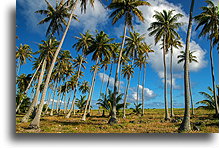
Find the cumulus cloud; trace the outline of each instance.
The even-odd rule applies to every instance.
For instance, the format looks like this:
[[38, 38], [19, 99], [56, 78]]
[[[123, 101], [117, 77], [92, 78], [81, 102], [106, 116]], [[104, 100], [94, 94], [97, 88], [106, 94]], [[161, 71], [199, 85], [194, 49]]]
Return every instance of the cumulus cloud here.
[[87, 9], [85, 14], [81, 14], [81, 9], [79, 4], [77, 7], [75, 13], [78, 17], [80, 21], [81, 22], [72, 22], [72, 24], [71, 25], [75, 27], [83, 28], [83, 31], [88, 31], [86, 30], [94, 31], [100, 26], [106, 24], [106, 22], [108, 19], [107, 15], [108, 15], [107, 11], [99, 1], [94, 1], [94, 8], [89, 4], [88, 3]]
[[[84, 32], [85, 31], [89, 29], [91, 31], [95, 31], [100, 25], [104, 25], [106, 23], [107, 17], [107, 11], [102, 5], [99, 1], [95, 1], [94, 4], [94, 9], [89, 3], [88, 5], [86, 14], [81, 14], [80, 5], [77, 6], [75, 12], [75, 13], [80, 21], [81, 22], [73, 21], [72, 22], [70, 26], [82, 28]], [[21, 12], [26, 21], [25, 23], [29, 29], [33, 29], [35, 31], [39, 33], [41, 33], [47, 28], [48, 24], [42, 25], [37, 25], [39, 22], [44, 17], [41, 15], [33, 13], [38, 10], [45, 9], [46, 9], [47, 6], [44, 0], [33, 1], [29, 0], [19, 0], [18, 2], [22, 7], [22, 12]], [[50, 4], [51, 3], [54, 7], [56, 2], [55, 0], [49, 0]]]
[[[98, 75], [101, 81], [103, 81], [103, 83], [107, 83], [109, 79], [109, 86], [112, 87], [114, 86], [115, 79], [112, 77], [108, 77], [110, 76], [104, 73], [98, 73]], [[120, 89], [122, 84], [123, 86], [124, 82], [122, 81], [118, 81], [117, 83], [117, 87], [120, 82]]]
[[[136, 88], [132, 88], [128, 89], [131, 91], [129, 91], [128, 100], [132, 102], [136, 102], [134, 101], [139, 100], [140, 103], [142, 99], [142, 89], [143, 89], [142, 85], [139, 85], [139, 92], [138, 96], [137, 93]], [[144, 88], [144, 100], [147, 101], [153, 99], [157, 96], [154, 91], [148, 88]]]

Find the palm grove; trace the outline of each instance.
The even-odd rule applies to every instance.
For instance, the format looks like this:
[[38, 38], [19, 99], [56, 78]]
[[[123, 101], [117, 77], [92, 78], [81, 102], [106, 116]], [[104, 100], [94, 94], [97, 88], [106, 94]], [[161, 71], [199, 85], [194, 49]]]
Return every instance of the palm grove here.
[[[33, 53], [31, 47], [25, 44], [21, 44], [17, 47], [16, 52], [17, 73], [16, 80], [16, 113], [26, 113], [20, 122], [27, 122], [32, 118], [29, 128], [39, 128], [41, 115], [59, 115], [69, 119], [72, 114], [76, 114], [76, 105], [82, 114], [81, 120], [85, 121], [87, 116], [90, 116], [91, 112], [94, 88], [98, 71], [102, 69], [109, 75], [106, 85], [106, 90], [102, 90], [104, 83], [102, 79], [97, 106], [98, 104], [103, 110], [103, 117], [107, 111], [109, 115], [109, 124], [114, 124], [118, 123], [118, 112], [121, 108], [123, 113], [123, 118], [126, 118], [126, 110], [129, 104], [127, 101], [130, 83], [133, 79], [134, 69], [139, 68], [138, 79], [137, 98], [134, 111], [143, 116], [144, 112], [145, 97], [144, 90], [140, 91], [139, 84], [144, 88], [146, 84], [146, 70], [151, 51], [155, 52], [152, 45], [147, 44], [145, 34], [141, 34], [135, 31], [134, 24], [136, 18], [143, 23], [146, 23], [143, 14], [139, 8], [140, 6], [151, 7], [150, 3], [146, 1], [134, 0], [113, 0], [106, 8], [111, 13], [109, 17], [113, 25], [121, 19], [123, 26], [123, 34], [121, 34], [121, 42], [117, 42], [103, 31], [96, 31], [94, 34], [87, 31], [75, 37], [76, 43], [71, 47], [78, 52], [77, 57], [72, 57], [70, 51], [61, 49], [70, 28], [70, 24], [81, 20], [74, 14], [77, 4], [81, 6], [81, 13], [86, 13], [87, 4], [94, 6], [94, 1], [80, 0], [62, 0], [54, 6], [45, 0], [47, 7], [45, 10], [37, 10], [35, 15], [41, 15], [45, 17], [38, 24], [48, 24], [46, 35], [47, 39], [38, 44], [38, 51]], [[189, 73], [189, 63], [194, 62], [198, 62], [190, 49], [190, 41], [192, 29], [192, 24], [195, 20], [197, 24], [196, 29], [201, 29], [199, 37], [206, 37], [209, 41], [210, 63], [212, 86], [210, 89], [213, 95], [207, 97], [211, 99], [211, 104], [215, 110], [215, 117], [218, 117], [218, 99], [214, 71], [214, 63], [212, 50], [219, 49], [219, 18], [218, 7], [208, 0], [206, 2], [207, 6], [201, 8], [202, 12], [198, 16], [193, 16], [194, 0], [191, 1], [190, 15], [186, 40], [186, 47], [182, 46], [181, 38], [177, 31], [184, 23], [178, 21], [183, 15], [172, 10], [155, 11], [153, 16], [155, 21], [150, 24], [150, 28], [144, 28], [149, 31], [149, 36], [154, 37], [155, 44], [160, 44], [163, 56], [164, 78], [163, 97], [165, 111], [164, 118], [167, 121], [174, 117], [173, 102], [173, 73], [172, 66], [174, 61], [172, 60], [174, 49], [181, 48], [186, 48], [178, 57], [179, 59], [178, 63], [184, 62], [184, 85], [185, 109], [184, 118], [179, 129], [181, 131], [187, 131], [191, 130], [190, 123], [190, 107], [195, 115]], [[170, 90], [170, 108], [167, 95], [167, 70], [166, 55], [170, 53], [170, 73], [171, 77]], [[34, 73], [29, 75], [19, 73], [20, 69], [28, 60], [32, 62]], [[92, 75], [91, 81], [82, 81], [85, 68], [89, 68]], [[127, 84], [123, 92], [120, 82], [121, 76], [127, 80]], [[114, 86], [112, 91], [109, 86], [110, 77], [114, 77]], [[87, 62], [87, 57], [91, 57], [94, 66], [88, 67]], [[61, 35], [60, 41], [55, 38]], [[204, 102], [207, 106], [209, 100]], [[141, 96], [142, 103], [138, 100]], [[62, 101], [64, 107], [62, 110]], [[71, 94], [69, 98], [67, 94]], [[80, 94], [80, 98], [76, 97]]]

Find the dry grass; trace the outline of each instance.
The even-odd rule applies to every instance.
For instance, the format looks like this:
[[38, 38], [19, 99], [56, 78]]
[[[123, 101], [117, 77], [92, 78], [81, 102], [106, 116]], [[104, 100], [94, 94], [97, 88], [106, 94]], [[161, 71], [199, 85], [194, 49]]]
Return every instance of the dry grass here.
[[[40, 125], [41, 129], [35, 130], [27, 129], [30, 122], [26, 123], [20, 123], [20, 119], [22, 118], [22, 115], [17, 115], [16, 120], [17, 121], [16, 126], [16, 133], [178, 133], [178, 129], [180, 125], [183, 114], [183, 109], [175, 109], [175, 117], [173, 118], [178, 121], [174, 123], [170, 121], [166, 122], [163, 120], [164, 110], [160, 109], [145, 109], [145, 115], [143, 116], [131, 114], [132, 110], [127, 110], [127, 115], [126, 119], [121, 118], [122, 116], [121, 114], [118, 118], [119, 121], [118, 124], [112, 125], [107, 125], [108, 119], [107, 117], [101, 117], [97, 110], [93, 110], [91, 113], [92, 117], [87, 117], [87, 121], [81, 121], [81, 114], [78, 114], [68, 119], [64, 118], [64, 116], [57, 116], [59, 115], [51, 116], [43, 116]], [[219, 133], [219, 123], [218, 119], [213, 118], [213, 111], [199, 110], [195, 110], [196, 114], [191, 117], [192, 128], [194, 123], [201, 123], [197, 126], [201, 129], [199, 131], [195, 130], [190, 131], [190, 133]]]

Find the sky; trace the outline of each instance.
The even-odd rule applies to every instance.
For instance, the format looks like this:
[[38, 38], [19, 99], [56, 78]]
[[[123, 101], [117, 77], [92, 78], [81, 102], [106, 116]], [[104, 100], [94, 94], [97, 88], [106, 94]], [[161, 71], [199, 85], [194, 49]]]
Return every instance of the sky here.
[[[149, 54], [150, 59], [148, 59], [145, 89], [140, 84], [139, 89], [144, 89], [145, 95], [145, 108], [164, 108], [163, 85], [164, 78], [163, 73], [162, 50], [160, 50], [159, 43], [155, 46], [153, 37], [149, 37], [147, 29], [154, 20], [153, 16], [155, 12], [153, 11], [162, 11], [163, 9], [170, 10], [175, 10], [175, 13], [180, 13], [184, 15], [179, 21], [185, 24], [177, 30], [182, 39], [183, 45], [182, 49], [174, 49], [173, 62], [173, 69], [174, 73], [173, 78], [173, 88], [174, 108], [183, 108], [184, 106], [183, 68], [182, 64], [177, 64], [177, 57], [180, 53], [180, 51], [185, 50], [185, 41], [189, 15], [190, 1], [174, 0], [147, 0], [151, 3], [150, 7], [146, 6], [138, 7], [143, 13], [146, 21], [143, 23], [136, 19], [134, 21], [134, 30], [142, 34], [146, 34], [145, 40], [147, 44], [150, 44], [154, 52]], [[106, 32], [111, 38], [115, 38], [115, 41], [121, 42], [120, 36], [122, 36], [124, 23], [123, 20], [117, 21], [119, 22], [112, 26], [112, 20], [108, 18], [111, 12], [105, 8], [109, 2], [104, 2], [103, 6], [99, 1], [95, 1], [94, 8], [88, 6], [86, 14], [81, 14], [80, 7], [76, 8], [75, 14], [78, 15], [79, 22], [73, 20], [72, 22], [62, 48], [64, 50], [70, 50], [72, 57], [76, 57], [78, 53], [71, 47], [76, 41], [73, 36], [79, 36], [79, 33], [83, 33], [89, 29], [93, 34], [97, 30]], [[16, 43], [17, 47], [21, 44], [29, 44], [33, 51], [38, 51], [38, 45], [42, 40], [46, 40], [45, 34], [48, 24], [38, 25], [38, 22], [43, 19], [44, 16], [34, 13], [37, 10], [46, 8], [46, 4], [44, 0], [35, 0], [31, 1], [27, 0], [18, 0], [16, 6], [16, 34], [19, 38]], [[205, 98], [198, 93], [201, 91], [207, 91], [207, 87], [212, 85], [210, 74], [209, 43], [206, 38], [198, 38], [199, 30], [195, 31], [196, 24], [194, 21], [191, 42], [191, 51], [195, 51], [194, 54], [197, 57], [198, 63], [190, 63], [191, 77], [191, 81], [194, 103]], [[104, 84], [103, 91], [105, 90], [106, 83], [109, 76], [109, 70], [104, 74], [104, 70], [100, 70], [97, 75], [97, 78], [92, 99], [92, 104], [94, 108], [97, 108], [96, 103], [99, 97], [101, 81], [103, 80]], [[139, 68], [135, 68], [134, 77], [131, 79], [127, 102], [133, 103], [129, 106], [132, 107], [137, 98], [137, 89], [138, 85], [137, 81]], [[94, 63], [89, 56], [87, 60], [88, 62], [83, 79], [91, 82], [92, 74], [90, 72], [90, 68]], [[27, 64], [21, 66], [20, 73], [18, 74], [27, 73], [25, 74], [33, 73], [32, 68], [32, 64], [28, 60]], [[201, 11], [200, 7], [207, 5], [203, 0], [199, 0], [195, 2], [194, 15], [198, 15]], [[216, 81], [218, 85], [218, 57], [216, 49], [214, 49], [214, 57]], [[121, 76], [121, 92], [125, 92], [126, 80]], [[115, 67], [114, 65], [112, 77], [110, 77], [110, 89], [113, 86], [115, 74]], [[170, 58], [168, 53], [167, 58], [167, 70], [169, 71]], [[167, 82], [170, 83], [170, 73], [168, 72]], [[51, 4], [55, 4], [55, 0], [48, 0]], [[77, 93], [77, 97], [79, 97], [81, 93]], [[215, 4], [216, 4], [218, 0], [214, 0]], [[60, 40], [61, 36], [56, 39]], [[70, 97], [70, 93], [69, 95], [66, 97]]]

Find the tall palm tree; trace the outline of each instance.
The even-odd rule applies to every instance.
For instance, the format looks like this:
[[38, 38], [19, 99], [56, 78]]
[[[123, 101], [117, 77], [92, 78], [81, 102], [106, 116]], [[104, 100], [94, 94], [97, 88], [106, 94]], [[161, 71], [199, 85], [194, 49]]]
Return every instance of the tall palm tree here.
[[154, 36], [155, 38], [155, 44], [156, 44], [161, 40], [162, 40], [163, 52], [163, 57], [164, 75], [164, 93], [165, 111], [165, 120], [169, 120], [170, 119], [168, 111], [168, 107], [167, 90], [167, 83], [166, 60], [166, 54], [169, 46], [169, 42], [171, 38], [171, 37], [176, 36], [174, 37], [179, 38], [179, 36], [177, 32], [175, 31], [183, 24], [178, 22], [178, 19], [184, 15], [180, 14], [181, 13], [173, 14], [174, 10], [170, 10], [168, 11], [164, 10], [161, 12], [155, 11], [155, 15], [153, 16], [156, 20], [156, 21], [151, 23], [150, 28], [149, 26], [148, 31], [152, 31], [148, 34], [151, 36]]
[[117, 84], [119, 72], [121, 61], [121, 59], [125, 42], [126, 34], [126, 28], [129, 27], [133, 29], [133, 23], [132, 25], [133, 17], [134, 16], [136, 15], [140, 21], [144, 22], [144, 20], [143, 13], [137, 8], [140, 6], [150, 6], [150, 3], [149, 3], [145, 1], [141, 1], [137, 0], [138, 1], [129, 0], [125, 0], [123, 1], [112, 1], [112, 2], [107, 8], [111, 10], [114, 10], [109, 17], [112, 18], [113, 18], [112, 23], [113, 24], [114, 24], [120, 19], [123, 17], [124, 17], [125, 23], [124, 22], [123, 38], [120, 51], [117, 65], [116, 70], [114, 86], [114, 98], [112, 115], [109, 121], [110, 124], [117, 123], [116, 114], [116, 102], [117, 88]]
[[184, 98], [185, 104], [184, 115], [183, 120], [180, 126], [179, 131], [189, 131], [191, 130], [190, 119], [190, 102], [191, 100], [189, 90], [189, 62], [190, 44], [192, 28], [193, 14], [194, 4], [195, 0], [192, 0], [191, 3], [190, 10], [189, 21], [188, 25], [186, 41], [185, 54], [184, 74], [184, 94], [185, 100]]
[[126, 114], [125, 116], [126, 112], [125, 113], [126, 108], [126, 102], [128, 94], [128, 91], [130, 83], [130, 78], [133, 77], [134, 69], [132, 66], [133, 65], [125, 65], [122, 70], [122, 73], [125, 79], [126, 77], [127, 79], [128, 83], [127, 81], [127, 86], [125, 91], [124, 102], [123, 114], [123, 118], [126, 118]]
[[[194, 112], [194, 107], [192, 95], [192, 88], [191, 84], [190, 71], [189, 72], [189, 89], [191, 101], [192, 113], [192, 115], [196, 114]], [[192, 54], [196, 51], [190, 51], [189, 56], [189, 63], [195, 62], [199, 62], [197, 60], [197, 57]], [[178, 60], [178, 64], [185, 61], [185, 52], [183, 51], [179, 52], [182, 54], [180, 55], [178, 55], [177, 58], [181, 58]]]
[[27, 59], [30, 60], [31, 60], [33, 52], [32, 54], [32, 50], [29, 45], [25, 44], [23, 46], [21, 43], [19, 47], [17, 47], [16, 54], [17, 64], [18, 62], [17, 69], [17, 75], [18, 75], [20, 68], [21, 65], [26, 64]]
[[214, 98], [216, 101], [215, 115], [218, 117], [219, 117], [219, 110], [218, 103], [216, 97], [216, 88], [214, 72], [213, 54], [213, 48], [214, 34], [218, 34], [218, 30], [219, 28], [218, 24], [219, 20], [218, 7], [214, 5], [214, 4], [212, 1], [208, 0], [204, 1], [206, 2], [208, 6], [202, 7], [201, 6], [202, 11], [200, 15], [195, 16], [195, 19], [198, 23], [196, 30], [202, 27], [202, 29], [198, 37], [207, 36], [210, 41], [210, 54], [211, 68], [212, 86], [214, 93]]
[[38, 101], [38, 99], [40, 92], [40, 87], [42, 83], [44, 74], [45, 73], [45, 69], [48, 68], [51, 63], [52, 59], [52, 58], [57, 47], [59, 43], [55, 38], [51, 38], [46, 41], [41, 41], [44, 43], [40, 44], [39, 45], [39, 50], [35, 53], [40, 54], [36, 61], [36, 63], [39, 63], [39, 61], [43, 61], [43, 63], [41, 67], [41, 71], [39, 76], [38, 78], [38, 82], [35, 94], [31, 105], [28, 111], [25, 115], [21, 120], [21, 122], [27, 122], [30, 116], [33, 111], [35, 106]]
[[171, 52], [170, 59], [170, 75], [171, 73], [170, 80], [170, 100], [171, 108], [170, 117], [174, 117], [173, 104], [173, 71], [172, 67], [173, 61], [173, 51], [174, 53], [173, 47], [179, 49], [177, 48], [182, 47], [182, 43], [179, 38], [176, 38], [172, 37], [169, 44], [170, 44], [170, 54]]
[[83, 120], [85, 121], [86, 119], [86, 115], [89, 103], [91, 103], [92, 94], [94, 87], [94, 83], [96, 76], [97, 70], [98, 72], [99, 63], [103, 61], [105, 60], [103, 59], [110, 59], [110, 58], [112, 54], [112, 46], [111, 42], [115, 39], [109, 38], [109, 36], [107, 34], [102, 31], [98, 32], [95, 37], [92, 42], [92, 43], [88, 48], [87, 52], [85, 52], [85, 55], [89, 55], [89, 54], [93, 53], [92, 56], [92, 60], [94, 60], [96, 64], [96, 67], [95, 65], [92, 79], [91, 88], [89, 92], [85, 109], [82, 119]]
[[79, 79], [81, 75], [81, 68], [86, 69], [85, 65], [83, 65], [87, 63], [85, 58], [81, 55], [78, 55], [78, 57], [72, 61], [74, 62], [73, 64], [75, 69], [76, 68], [78, 69], [77, 73], [78, 72], [76, 75], [76, 78], [74, 84], [73, 83], [74, 87], [73, 94], [74, 94], [71, 107], [67, 115], [66, 114], [66, 118], [69, 118], [71, 114], [72, 110], [74, 110], [74, 102], [75, 104], [77, 90]]
[[[72, 18], [74, 18], [74, 11], [78, 2], [78, 0], [74, 1], [70, 0], [68, 0], [66, 4], [71, 12], [68, 20], [67, 25], [64, 32], [59, 45], [54, 55], [53, 60], [50, 67], [45, 81], [45, 85], [43, 90], [41, 99], [40, 103], [39, 108], [35, 117], [29, 126], [29, 128], [39, 128], [40, 124], [40, 119], [44, 103], [44, 101], [46, 94], [47, 90], [50, 80], [53, 69], [54, 68], [57, 57], [60, 51], [64, 41], [67, 33], [69, 29]], [[86, 11], [86, 9], [87, 1], [83, 0], [81, 2], [82, 10]], [[51, 17], [50, 21], [58, 21], [57, 18], [58, 17]], [[93, 1], [88, 1], [92, 4], [95, 2]], [[62, 2], [61, 0], [60, 5], [63, 5], [63, 1]], [[47, 1], [47, 5], [51, 5], [48, 3]], [[62, 13], [61, 13], [57, 15], [62, 15]]]

